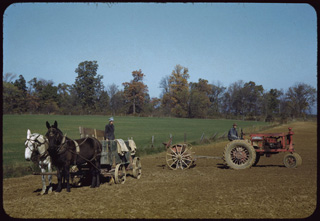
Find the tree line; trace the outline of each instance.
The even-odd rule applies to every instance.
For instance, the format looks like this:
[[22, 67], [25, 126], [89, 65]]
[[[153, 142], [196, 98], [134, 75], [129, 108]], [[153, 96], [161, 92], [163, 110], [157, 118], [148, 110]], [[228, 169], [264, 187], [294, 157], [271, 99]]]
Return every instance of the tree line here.
[[189, 118], [233, 118], [251, 120], [272, 120], [276, 117], [285, 119], [289, 117], [293, 118], [304, 117], [309, 114], [316, 101], [316, 89], [304, 83], [297, 83], [285, 91], [277, 89], [264, 90], [263, 85], [257, 85], [254, 81], [245, 82], [241, 80], [233, 83], [225, 88], [221, 83], [211, 84], [206, 80], [201, 78], [196, 82], [188, 82], [190, 77], [188, 68], [178, 65], [174, 67], [171, 74], [163, 77], [158, 85], [162, 90], [160, 97], [150, 98], [147, 85], [143, 82], [145, 75], [141, 69], [133, 71], [131, 80], [122, 84], [124, 88], [119, 90], [119, 86], [112, 84], [105, 87], [102, 82], [103, 76], [98, 74], [98, 61], [84, 61], [79, 64], [75, 70], [77, 76], [73, 85], [62, 83], [55, 86], [54, 81], [34, 78], [27, 82], [21, 74], [16, 80], [16, 75], [9, 73], [3, 75], [3, 114], [23, 113], [42, 114], [87, 114], [120, 115], [159, 116], [167, 116]]

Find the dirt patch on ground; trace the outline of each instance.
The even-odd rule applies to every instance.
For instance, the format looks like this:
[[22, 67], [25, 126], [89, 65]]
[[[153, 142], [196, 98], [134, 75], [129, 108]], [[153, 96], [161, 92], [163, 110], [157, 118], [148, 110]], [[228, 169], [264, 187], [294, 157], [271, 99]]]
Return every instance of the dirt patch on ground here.
[[[37, 176], [28, 176], [3, 180], [3, 208], [9, 216], [17, 218], [304, 218], [312, 215], [316, 208], [317, 196], [317, 126], [316, 122], [297, 122], [272, 129], [265, 132], [287, 132], [288, 125], [293, 127], [295, 149], [301, 156], [303, 161], [301, 167], [294, 169], [288, 169], [283, 166], [283, 154], [274, 155], [270, 158], [262, 157], [258, 165], [249, 169], [237, 171], [224, 168], [222, 160], [212, 159], [197, 159], [195, 167], [185, 170], [172, 171], [165, 167], [165, 153], [141, 158], [143, 175], [137, 180], [128, 176], [125, 184], [111, 185], [104, 183], [98, 188], [92, 189], [87, 186], [76, 188], [72, 188], [69, 194], [64, 188], [61, 193], [54, 193], [40, 196], [41, 178]], [[208, 145], [192, 147], [196, 155], [221, 156], [226, 142]], [[53, 183], [57, 183], [56, 177]]]

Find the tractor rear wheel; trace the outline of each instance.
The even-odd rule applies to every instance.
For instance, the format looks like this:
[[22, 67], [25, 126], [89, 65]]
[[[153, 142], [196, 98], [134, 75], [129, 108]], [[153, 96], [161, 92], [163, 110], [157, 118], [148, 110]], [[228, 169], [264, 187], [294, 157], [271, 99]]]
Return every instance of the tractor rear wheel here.
[[299, 167], [302, 163], [302, 159], [300, 155], [296, 153], [294, 153], [290, 154], [292, 153], [285, 155], [284, 158], [284, 165], [288, 168], [294, 168]]
[[241, 140], [235, 140], [229, 143], [228, 143], [226, 147], [225, 148], [223, 158], [226, 164], [231, 168], [236, 170], [249, 168], [255, 163], [256, 159], [256, 152], [253, 146], [248, 143], [247, 141]]

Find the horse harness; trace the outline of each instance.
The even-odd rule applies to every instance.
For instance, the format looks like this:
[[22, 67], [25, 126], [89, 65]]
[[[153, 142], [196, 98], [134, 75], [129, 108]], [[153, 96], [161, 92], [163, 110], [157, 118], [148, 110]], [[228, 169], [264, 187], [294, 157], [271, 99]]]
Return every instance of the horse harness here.
[[91, 160], [89, 160], [84, 157], [80, 154], [80, 147], [84, 142], [85, 144], [86, 140], [90, 137], [86, 137], [84, 141], [82, 141], [79, 145], [78, 142], [76, 140], [72, 140], [74, 143], [76, 148], [76, 152], [73, 151], [66, 147], [68, 147], [68, 146], [64, 144], [68, 143], [66, 141], [66, 136], [64, 136], [60, 146], [59, 147], [57, 151], [58, 151], [58, 155], [59, 155], [67, 151], [72, 152], [70, 153], [76, 154], [76, 156], [74, 160], [74, 165], [76, 165], [76, 161], [78, 156], [80, 157], [91, 164], [95, 167], [97, 167], [91, 162], [98, 156], [97, 151], [95, 148], [95, 153]]
[[[48, 146], [48, 142], [46, 138], [44, 138], [44, 142], [43, 143], [38, 140], [38, 139], [41, 135], [39, 134], [34, 140], [28, 139], [25, 141], [31, 142], [34, 148], [32, 151], [28, 145], [26, 145], [26, 149], [27, 147], [32, 153], [32, 155], [36, 154], [40, 154], [39, 155], [38, 157], [31, 157], [33, 158], [32, 161], [37, 162], [37, 161], [41, 162], [41, 167], [45, 166], [44, 165], [43, 161], [49, 156], [48, 148], [46, 148], [44, 153], [42, 154], [39, 153], [38, 147], [42, 145], [44, 145]], [[39, 145], [36, 145], [37, 144]]]

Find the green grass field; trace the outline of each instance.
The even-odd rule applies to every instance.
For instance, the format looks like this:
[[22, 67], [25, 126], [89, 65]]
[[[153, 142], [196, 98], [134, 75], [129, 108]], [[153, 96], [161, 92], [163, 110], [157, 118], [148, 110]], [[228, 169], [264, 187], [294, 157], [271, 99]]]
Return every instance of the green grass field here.
[[[154, 147], [159, 149], [163, 148], [162, 142], [167, 142], [171, 133], [173, 138], [173, 143], [183, 142], [184, 138], [184, 132], [187, 137], [187, 142], [199, 141], [200, 137], [204, 133], [207, 138], [217, 132], [221, 134], [227, 131], [231, 128], [233, 122], [238, 122], [238, 127], [245, 128], [250, 128], [254, 125], [258, 127], [268, 125], [263, 122], [225, 120], [201, 119], [162, 118], [134, 117], [126, 117], [115, 117], [115, 134], [116, 138], [120, 138], [125, 140], [132, 137], [136, 143], [138, 149], [150, 150], [152, 150], [151, 144], [152, 136], [154, 136]], [[30, 129], [32, 133], [39, 133], [44, 135], [47, 131], [46, 124], [46, 120], [52, 125], [57, 119], [59, 129], [69, 137], [73, 139], [80, 139], [79, 126], [103, 130], [108, 121], [108, 116], [79, 116], [47, 115], [3, 115], [3, 143], [2, 147], [4, 173], [9, 168], [13, 167], [31, 165], [23, 159], [25, 150], [24, 143], [26, 139], [27, 129]]]

